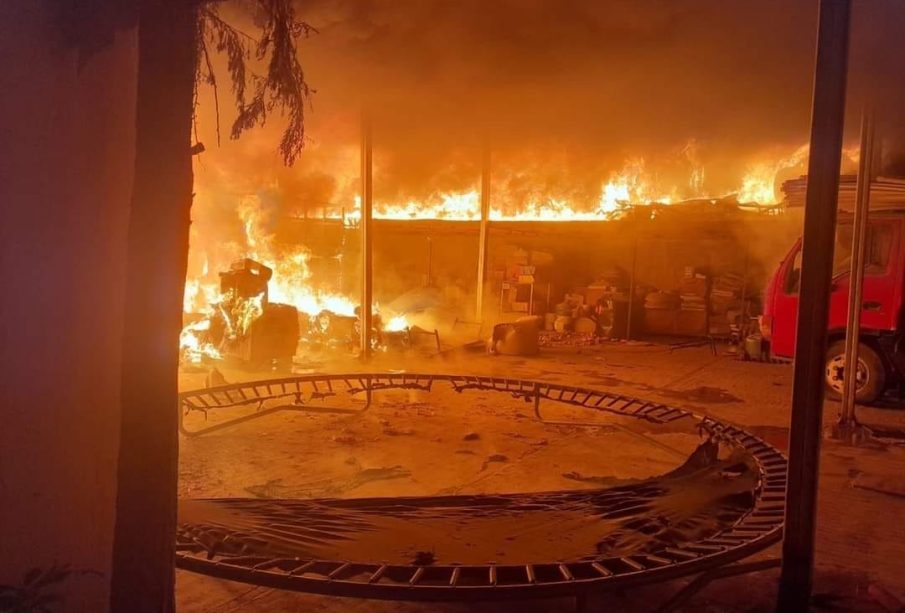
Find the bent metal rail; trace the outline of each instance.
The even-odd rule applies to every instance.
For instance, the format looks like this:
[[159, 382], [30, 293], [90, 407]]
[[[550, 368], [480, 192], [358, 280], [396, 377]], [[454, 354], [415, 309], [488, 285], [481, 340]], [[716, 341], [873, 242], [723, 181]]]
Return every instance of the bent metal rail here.
[[[744, 452], [754, 460], [759, 476], [752, 508], [726, 530], [699, 541], [664, 548], [659, 551], [615, 557], [601, 556], [593, 561], [558, 561], [514, 567], [494, 564], [431, 566], [367, 563], [345, 560], [314, 560], [254, 555], [223, 555], [199, 539], [190, 527], [180, 526], [177, 538], [177, 567], [231, 580], [290, 590], [344, 596], [407, 600], [479, 600], [576, 595], [592, 591], [623, 588], [697, 574], [716, 577], [731, 574], [725, 567], [766, 548], [781, 538], [785, 505], [787, 460], [779, 451], [761, 439], [737, 427], [682, 409], [588, 388], [509, 378], [465, 375], [400, 373], [392, 374], [348, 374], [308, 375], [241, 383], [180, 394], [180, 426], [185, 434], [192, 437], [281, 410], [330, 410], [355, 413], [368, 409], [374, 391], [394, 389], [431, 390], [436, 383], [448, 384], [455, 391], [477, 390], [502, 392], [533, 404], [536, 417], [541, 418], [541, 401], [548, 401], [641, 419], [660, 424], [689, 419], [710, 438]], [[184, 428], [181, 417], [187, 413], [243, 406], [256, 406], [257, 412], [192, 433]], [[366, 403], [363, 409], [323, 409], [309, 403], [339, 395], [364, 396]], [[771, 566], [769, 561], [749, 564], [753, 571]]]

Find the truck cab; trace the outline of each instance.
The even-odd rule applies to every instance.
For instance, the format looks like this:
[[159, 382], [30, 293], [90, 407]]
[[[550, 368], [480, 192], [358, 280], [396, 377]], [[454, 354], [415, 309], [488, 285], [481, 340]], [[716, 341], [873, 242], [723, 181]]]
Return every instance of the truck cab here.
[[[903, 319], [903, 291], [905, 287], [905, 211], [872, 212], [867, 227], [861, 313], [856, 399], [863, 404], [873, 402], [891, 386], [905, 381], [905, 355]], [[774, 358], [791, 359], [794, 355], [796, 337], [801, 265], [801, 239], [799, 239], [780, 263], [765, 290], [761, 332]], [[828, 393], [837, 398], [841, 393], [844, 376], [844, 342], [847, 324], [850, 272], [850, 256], [853, 226], [851, 216], [840, 213], [834, 250], [833, 286], [830, 300], [828, 349], [826, 361], [826, 381]]]

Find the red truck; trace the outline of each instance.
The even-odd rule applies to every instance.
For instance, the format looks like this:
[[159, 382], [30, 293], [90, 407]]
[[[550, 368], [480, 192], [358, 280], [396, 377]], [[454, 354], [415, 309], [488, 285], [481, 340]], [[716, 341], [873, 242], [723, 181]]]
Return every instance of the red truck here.
[[[905, 381], [905, 326], [903, 304], [905, 289], [905, 210], [872, 212], [867, 230], [856, 398], [858, 402], [867, 404], [875, 401], [886, 391], [897, 386], [901, 390]], [[793, 358], [795, 346], [801, 259], [801, 242], [800, 238], [782, 261], [767, 286], [764, 297], [764, 312], [760, 322], [761, 334], [769, 344], [770, 355], [779, 358]], [[836, 240], [832, 292], [830, 301], [828, 350], [826, 360], [826, 384], [829, 396], [838, 398], [841, 393], [844, 374], [844, 342], [847, 323], [852, 217], [840, 213]]]

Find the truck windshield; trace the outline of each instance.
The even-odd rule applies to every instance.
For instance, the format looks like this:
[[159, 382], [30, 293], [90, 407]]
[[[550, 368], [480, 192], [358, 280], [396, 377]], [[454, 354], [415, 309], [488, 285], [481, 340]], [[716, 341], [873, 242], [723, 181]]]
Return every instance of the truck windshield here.
[[[889, 261], [894, 234], [892, 225], [884, 223], [871, 223], [868, 228], [866, 240], [864, 272], [868, 275], [880, 275], [885, 274]], [[851, 264], [851, 250], [853, 227], [850, 223], [837, 227], [834, 255], [833, 277], [849, 272]], [[795, 255], [793, 263], [789, 270], [785, 286], [787, 294], [795, 294], [799, 292], [801, 260], [800, 248]]]
[[[864, 268], [865, 274], [885, 274], [889, 260], [893, 235], [892, 227], [888, 224], [870, 224], [867, 231]], [[851, 265], [851, 252], [853, 229], [853, 225], [842, 225], [837, 228], [834, 257], [833, 277], [850, 271]]]

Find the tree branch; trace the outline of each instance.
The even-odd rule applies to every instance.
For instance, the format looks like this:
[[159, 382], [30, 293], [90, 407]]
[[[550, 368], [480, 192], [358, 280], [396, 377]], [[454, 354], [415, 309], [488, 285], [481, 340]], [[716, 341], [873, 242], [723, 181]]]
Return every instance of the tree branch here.
[[[247, 129], [265, 125], [269, 111], [279, 108], [288, 119], [278, 149], [285, 164], [290, 167], [299, 156], [305, 144], [305, 108], [314, 92], [307, 83], [298, 56], [297, 42], [300, 37], [306, 37], [317, 32], [312, 26], [296, 19], [291, 0], [252, 0], [261, 24], [261, 36], [258, 40], [228, 23], [219, 16], [219, 3], [207, 4], [200, 13], [199, 58], [204, 57], [204, 66], [199, 59], [196, 69], [197, 80], [206, 82], [214, 88], [219, 143], [219, 105], [216, 82], [208, 45], [227, 55], [227, 68], [231, 80], [237, 113], [230, 132], [230, 137], [237, 140]], [[247, 63], [253, 52], [255, 59], [266, 61], [266, 72], [262, 76], [248, 70]], [[246, 99], [246, 91], [250, 85], [252, 93], [250, 100]]]

